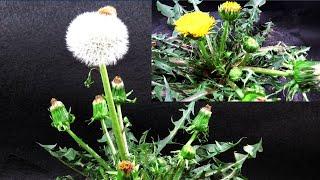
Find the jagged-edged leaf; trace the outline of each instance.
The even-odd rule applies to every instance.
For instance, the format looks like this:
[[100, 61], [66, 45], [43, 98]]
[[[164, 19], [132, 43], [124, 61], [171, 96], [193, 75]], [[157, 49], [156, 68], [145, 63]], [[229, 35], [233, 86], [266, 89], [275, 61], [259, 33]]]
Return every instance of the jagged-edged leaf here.
[[68, 159], [68, 161], [70, 161], [74, 160], [78, 152], [76, 151], [72, 148], [68, 148], [67, 150], [62, 156]]
[[166, 5], [158, 1], [157, 0], [156, 7], [157, 5], [157, 10], [163, 15], [169, 18], [172, 17], [174, 17], [175, 13], [174, 15], [173, 7]]
[[184, 128], [184, 127], [186, 120], [190, 118], [190, 114], [192, 113], [193, 114], [195, 102], [191, 102], [187, 107], [187, 109], [185, 110], [183, 109], [181, 110], [183, 113], [182, 117], [178, 120], [174, 122], [173, 123], [175, 127], [170, 131], [168, 136], [165, 138], [161, 140], [157, 143], [157, 154], [160, 153], [163, 148], [168, 144], [172, 143], [172, 140], [178, 131], [180, 129]]
[[102, 143], [107, 142], [107, 138], [105, 134], [103, 134], [103, 135], [99, 140], [98, 138], [97, 142]]
[[260, 140], [257, 144], [251, 145], [247, 145], [243, 147], [244, 151], [248, 153], [250, 156], [250, 158], [256, 158], [256, 154], [259, 152], [262, 152], [263, 150], [262, 143], [262, 139], [260, 139]]
[[149, 132], [149, 130], [148, 130], [144, 132], [143, 133], [141, 137], [140, 136], [139, 144], [141, 144], [145, 143], [147, 136]]
[[48, 150], [53, 150], [57, 145], [58, 144], [50, 145], [45, 145], [38, 143], [36, 143], [45, 149]]
[[230, 149], [234, 147], [240, 143], [242, 139], [241, 139], [235, 143], [229, 142], [221, 142], [215, 141], [215, 144], [208, 144], [200, 146], [195, 146], [195, 148], [199, 148], [197, 150], [198, 157], [196, 159], [197, 162], [203, 161], [209, 159], [222, 153], [229, 150]]
[[256, 8], [260, 7], [266, 3], [266, 0], [251, 0], [244, 6], [246, 7], [250, 6]]

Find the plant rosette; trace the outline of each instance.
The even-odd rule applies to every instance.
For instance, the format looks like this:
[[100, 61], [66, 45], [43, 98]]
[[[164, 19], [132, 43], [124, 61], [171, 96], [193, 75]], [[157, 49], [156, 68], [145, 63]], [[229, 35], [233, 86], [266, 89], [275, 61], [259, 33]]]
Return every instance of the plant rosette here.
[[[90, 67], [99, 66], [103, 89], [103, 94], [95, 97], [92, 103], [92, 122], [101, 122], [102, 136], [98, 141], [102, 145], [96, 150], [92, 148], [73, 131], [71, 125], [76, 117], [67, 111], [63, 103], [55, 99], [51, 99], [51, 106], [49, 110], [51, 114], [52, 125], [60, 131], [69, 135], [79, 146], [82, 150], [77, 150], [70, 147], [57, 147], [57, 145], [40, 145], [54, 157], [85, 179], [116, 179], [120, 180], [161, 179], [175, 180], [184, 179], [207, 179], [213, 176], [217, 176], [225, 179], [230, 178], [243, 178], [241, 171], [242, 165], [246, 159], [255, 158], [257, 153], [262, 151], [262, 140], [253, 145], [247, 145], [243, 147], [243, 153], [234, 153], [235, 161], [227, 164], [217, 160], [216, 156], [230, 150], [241, 142], [218, 142], [203, 144], [207, 139], [198, 134], [209, 134], [209, 123], [212, 114], [210, 105], [201, 108], [198, 114], [194, 115], [195, 102], [192, 102], [183, 109], [181, 118], [173, 122], [173, 127], [169, 130], [169, 135], [157, 141], [147, 142], [152, 138], [148, 136], [148, 131], [144, 132], [138, 141], [130, 130], [131, 125], [129, 119], [123, 116], [121, 106], [131, 102], [127, 98], [132, 92], [126, 93], [122, 79], [118, 75], [110, 82], [107, 70], [107, 65], [114, 65], [126, 54], [128, 47], [128, 33], [125, 24], [118, 18], [116, 9], [110, 6], [100, 8], [97, 12], [86, 12], [76, 17], [69, 25], [66, 37], [67, 47], [73, 54], [76, 59]], [[183, 131], [191, 134], [191, 138], [173, 153], [167, 153], [163, 151], [167, 146], [173, 144], [178, 131]], [[70, 175], [58, 177], [57, 179], [73, 179]], [[224, 171], [220, 171], [220, 167], [226, 167]], [[208, 161], [215, 156], [215, 161]], [[241, 162], [239, 162], [238, 156], [241, 156]]]

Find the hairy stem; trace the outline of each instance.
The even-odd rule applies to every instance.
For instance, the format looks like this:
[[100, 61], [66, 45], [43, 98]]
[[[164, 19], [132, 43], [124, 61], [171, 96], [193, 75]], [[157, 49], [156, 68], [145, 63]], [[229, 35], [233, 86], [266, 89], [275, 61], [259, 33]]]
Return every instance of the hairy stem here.
[[65, 131], [69, 132], [68, 133], [79, 145], [81, 147], [85, 150], [92, 156], [94, 157], [101, 166], [107, 170], [108, 168], [109, 170], [109, 167], [106, 162], [102, 159], [100, 155], [99, 155], [90, 147], [75, 134], [69, 129]]
[[256, 73], [264, 74], [274, 76], [281, 76], [285, 77], [293, 75], [293, 71], [291, 70], [283, 71], [270, 69], [257, 67], [250, 67], [246, 66], [248, 67], [241, 67], [242, 70], [250, 70]]
[[100, 122], [101, 120], [101, 124], [103, 132], [106, 137], [107, 144], [108, 144], [114, 157], [116, 156], [116, 150], [111, 138], [106, 126], [105, 119], [101, 119]]
[[126, 137], [126, 133], [125, 132], [123, 119], [122, 114], [121, 105], [119, 104], [116, 105], [117, 110], [119, 123], [121, 128], [124, 140], [126, 153], [129, 154], [128, 146]]
[[121, 160], [125, 160], [128, 158], [128, 154], [126, 153], [125, 144], [121, 129], [118, 118], [115, 106], [111, 89], [109, 79], [107, 70], [106, 65], [100, 65], [100, 72], [106, 99], [109, 109], [109, 111], [112, 123], [112, 128], [118, 148]]

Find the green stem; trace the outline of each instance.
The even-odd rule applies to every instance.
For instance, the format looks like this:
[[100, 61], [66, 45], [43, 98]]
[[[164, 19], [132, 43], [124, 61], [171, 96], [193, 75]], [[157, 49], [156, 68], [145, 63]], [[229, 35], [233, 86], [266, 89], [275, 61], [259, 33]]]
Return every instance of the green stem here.
[[126, 153], [129, 154], [128, 146], [126, 136], [124, 125], [122, 114], [121, 105], [119, 104], [116, 105], [117, 110], [119, 123], [122, 131], [122, 135], [124, 139]]
[[114, 157], [116, 156], [116, 150], [111, 138], [107, 128], [106, 126], [105, 119], [101, 119], [101, 124], [103, 132], [106, 137], [107, 142], [109, 146]]
[[202, 39], [198, 39], [200, 40], [197, 40], [197, 42], [200, 52], [204, 59], [205, 58], [206, 60], [210, 57], [205, 46], [205, 44], [203, 40]]
[[223, 55], [225, 50], [226, 45], [226, 41], [228, 37], [229, 33], [229, 23], [228, 21], [224, 21], [223, 26], [223, 33], [221, 37], [219, 49], [220, 58], [222, 58]]
[[178, 165], [176, 172], [174, 175], [173, 180], [180, 180], [184, 171], [185, 161], [186, 160], [181, 160]]
[[270, 69], [257, 67], [241, 67], [242, 70], [246, 70], [247, 69], [253, 71], [253, 72], [258, 73], [274, 76], [283, 76], [285, 77], [293, 75], [293, 71], [291, 70], [283, 71]]
[[199, 131], [195, 131], [192, 135], [189, 140], [186, 144], [187, 145], [191, 145], [193, 141], [197, 138], [198, 132]]
[[125, 160], [128, 158], [128, 154], [126, 154], [124, 138], [123, 138], [120, 125], [119, 123], [117, 114], [114, 103], [111, 89], [109, 79], [107, 70], [106, 65], [102, 64], [104, 65], [100, 65], [100, 72], [106, 99], [109, 109], [110, 117], [111, 117], [113, 133], [114, 133], [120, 156], [121, 160]]
[[213, 56], [214, 52], [211, 39], [210, 39], [209, 35], [204, 36], [206, 37], [206, 39], [210, 53], [211, 53]]
[[69, 129], [65, 131], [69, 132], [68, 133], [79, 145], [81, 147], [85, 150], [92, 156], [96, 159], [99, 164], [107, 170], [108, 168], [109, 170], [109, 167], [106, 162], [102, 159], [100, 155], [99, 155], [90, 147], [84, 142], [75, 134]]

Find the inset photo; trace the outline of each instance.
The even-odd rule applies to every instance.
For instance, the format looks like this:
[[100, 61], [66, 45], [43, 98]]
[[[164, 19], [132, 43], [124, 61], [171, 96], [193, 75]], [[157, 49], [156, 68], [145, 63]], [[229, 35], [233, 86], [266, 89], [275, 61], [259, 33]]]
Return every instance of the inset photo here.
[[236, 1], [198, 1], [194, 0], [184, 1], [165, 1], [153, 1], [152, 46], [152, 101], [170, 102], [174, 101], [187, 102], [198, 100], [217, 102], [225, 101], [232, 102], [266, 102], [289, 101], [319, 101], [320, 65], [317, 60], [320, 56], [319, 50], [320, 30], [320, 25], [314, 22], [314, 18], [317, 14], [315, 6], [317, 2], [300, 3], [282, 2], [268, 2], [264, 0]]

